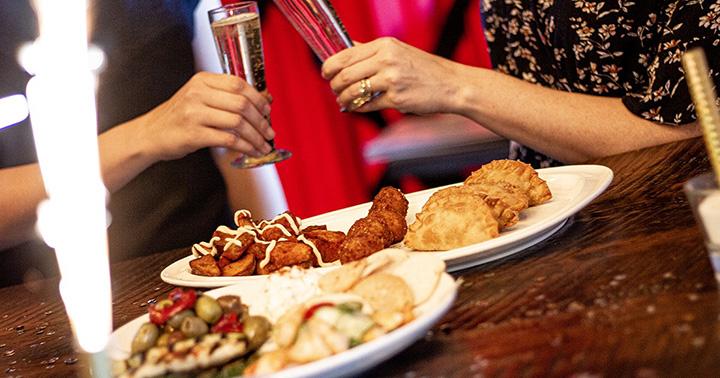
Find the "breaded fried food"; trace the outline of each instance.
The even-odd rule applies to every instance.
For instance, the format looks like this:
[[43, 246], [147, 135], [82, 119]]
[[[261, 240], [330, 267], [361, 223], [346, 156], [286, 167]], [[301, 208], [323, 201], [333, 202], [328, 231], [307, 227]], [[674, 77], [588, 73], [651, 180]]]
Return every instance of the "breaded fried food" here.
[[351, 238], [359, 236], [365, 236], [367, 237], [381, 240], [383, 247], [388, 246], [392, 244], [393, 234], [380, 219], [368, 216], [357, 220], [348, 231], [347, 237]]
[[284, 239], [290, 239], [294, 240], [296, 236], [292, 231], [287, 229], [287, 227], [281, 224], [267, 224], [262, 230], [260, 237], [260, 239], [267, 241], [277, 240]]
[[460, 195], [477, 196], [477, 200], [483, 200], [492, 209], [492, 213], [499, 225], [501, 229], [515, 225], [519, 220], [519, 211], [514, 210], [504, 201], [503, 197], [491, 196], [484, 192], [476, 190], [471, 186], [456, 186], [436, 191], [423, 206], [423, 212], [432, 207], [442, 203], [447, 197]]
[[390, 233], [392, 237], [390, 244], [401, 242], [407, 232], [407, 223], [404, 215], [396, 212], [385, 209], [377, 209], [369, 213], [368, 217], [376, 219], [380, 221]]
[[340, 246], [340, 260], [342, 264], [360, 259], [370, 255], [384, 248], [383, 239], [366, 235], [360, 235], [353, 237], [347, 237]]
[[428, 207], [416, 215], [416, 221], [410, 226], [404, 241], [405, 245], [412, 249], [421, 251], [448, 250], [484, 241], [499, 236], [499, 224], [493, 215], [492, 210], [480, 196], [471, 191], [459, 190], [452, 188], [448, 188], [454, 195], [437, 196]]
[[[304, 231], [303, 236], [315, 245], [322, 258], [323, 262], [327, 263], [337, 261], [340, 257], [340, 247], [346, 236], [343, 232], [337, 231], [331, 231], [318, 229], [313, 231]], [[319, 266], [317, 259], [313, 253], [312, 262], [313, 266]]]
[[487, 184], [497, 184], [506, 185], [519, 191], [526, 194], [529, 198], [529, 206], [541, 204], [551, 199], [552, 195], [547, 184], [544, 180], [540, 179], [536, 171], [528, 164], [519, 161], [511, 160], [496, 160], [484, 165], [479, 169], [473, 172], [465, 181], [465, 185], [472, 185], [476, 183]]
[[263, 259], [257, 259], [258, 264], [256, 268], [257, 274], [269, 274], [283, 267], [288, 266], [299, 265], [309, 267], [313, 257], [313, 253], [311, 247], [304, 243], [296, 242], [283, 241], [277, 242], [270, 252], [269, 260], [264, 265], [265, 253], [263, 253]]
[[213, 233], [211, 239], [214, 245], [217, 249], [217, 251], [222, 251], [226, 243], [226, 239], [233, 239], [236, 235], [236, 231], [233, 230], [226, 226], [219, 226]]
[[254, 234], [247, 232], [248, 233], [243, 233], [234, 238], [230, 238], [226, 239], [224, 248], [218, 250], [222, 251], [221, 257], [227, 258], [231, 261], [236, 261], [243, 255], [250, 245], [254, 244]]
[[196, 259], [190, 261], [189, 264], [191, 268], [191, 271], [193, 274], [205, 276], [221, 276], [221, 271], [216, 262], [213, 256], [208, 254]]
[[302, 229], [302, 233], [307, 234], [305, 233], [321, 230], [327, 230], [327, 226], [325, 225], [311, 225]]
[[222, 276], [245, 276], [253, 274], [255, 270], [256, 261], [253, 255], [249, 254], [245, 254], [243, 257], [222, 267]]
[[382, 188], [374, 198], [370, 211], [370, 213], [376, 210], [384, 209], [393, 211], [404, 216], [407, 214], [408, 208], [408, 201], [400, 190], [393, 187], [387, 186]]

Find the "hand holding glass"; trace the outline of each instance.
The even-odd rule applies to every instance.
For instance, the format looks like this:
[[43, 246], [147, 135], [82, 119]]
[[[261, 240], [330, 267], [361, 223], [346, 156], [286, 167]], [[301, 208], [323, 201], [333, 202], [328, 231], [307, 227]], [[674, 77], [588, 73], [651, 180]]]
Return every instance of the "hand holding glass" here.
[[[262, 43], [259, 11], [256, 3], [252, 1], [244, 2], [226, 5], [209, 11], [209, 17], [215, 43], [224, 73], [241, 77], [258, 91], [263, 92], [267, 90], [265, 76], [264, 57]], [[289, 151], [282, 149], [275, 149], [274, 140], [269, 141], [273, 150], [265, 156], [253, 157], [246, 154], [233, 161], [232, 165], [239, 168], [251, 168], [274, 163], [287, 159], [292, 155]]]

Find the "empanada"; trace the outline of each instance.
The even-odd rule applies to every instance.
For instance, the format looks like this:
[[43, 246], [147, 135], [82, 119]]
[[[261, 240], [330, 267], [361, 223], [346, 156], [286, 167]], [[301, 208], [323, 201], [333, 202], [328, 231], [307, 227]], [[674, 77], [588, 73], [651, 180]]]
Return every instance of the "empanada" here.
[[529, 197], [529, 206], [541, 204], [551, 199], [552, 195], [547, 184], [544, 180], [540, 179], [536, 171], [529, 165], [520, 161], [510, 160], [496, 160], [484, 165], [479, 169], [473, 172], [465, 181], [465, 185], [483, 184], [498, 185], [518, 190]]
[[[499, 224], [493, 215], [492, 210], [478, 194], [465, 190], [460, 187], [452, 187], [444, 189], [433, 195], [421, 212], [416, 215], [416, 220], [410, 227], [404, 241], [405, 245], [412, 249], [424, 251], [441, 250], [448, 250], [484, 241], [499, 236]], [[451, 192], [450, 196], [440, 192]]]
[[[497, 194], [491, 195], [486, 191], [482, 191], [470, 186], [457, 186], [455, 187], [447, 188], [434, 193], [423, 207], [423, 211], [439, 204], [443, 202], [446, 197], [460, 195], [477, 196], [477, 200], [483, 200], [491, 209], [493, 215], [497, 221], [501, 229], [515, 225], [519, 220], [519, 211], [523, 209], [522, 207], [516, 210], [508, 202], [512, 203], [517, 208], [523, 201], [512, 201], [504, 199], [511, 198], [509, 194], [502, 195]], [[527, 207], [527, 201], [525, 201], [525, 207]]]

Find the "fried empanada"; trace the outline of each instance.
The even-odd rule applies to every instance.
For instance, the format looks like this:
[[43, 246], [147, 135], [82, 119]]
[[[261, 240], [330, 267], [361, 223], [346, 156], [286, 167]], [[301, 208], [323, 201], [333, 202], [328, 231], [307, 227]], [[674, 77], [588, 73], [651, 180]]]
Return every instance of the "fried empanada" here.
[[469, 186], [455, 186], [438, 191], [433, 194], [423, 207], [423, 211], [444, 202], [447, 197], [452, 196], [465, 195], [471, 198], [470, 196], [477, 196], [477, 200], [483, 200], [491, 209], [493, 215], [497, 221], [501, 229], [515, 225], [519, 220], [519, 211], [512, 209], [510, 205], [502, 198], [498, 196], [491, 196], [484, 192], [476, 190]]
[[465, 185], [485, 184], [505, 186], [519, 191], [526, 194], [529, 198], [529, 206], [541, 204], [551, 199], [552, 195], [547, 184], [544, 180], [540, 179], [536, 171], [529, 165], [520, 161], [510, 160], [496, 160], [484, 165], [479, 169], [473, 172], [465, 181]]
[[438, 192], [449, 191], [452, 195], [443, 194], [433, 195], [424, 209], [416, 215], [416, 220], [410, 227], [404, 241], [405, 245], [415, 250], [427, 251], [438, 250], [448, 250], [484, 241], [499, 236], [499, 225], [493, 214], [492, 210], [478, 194], [456, 187], [451, 187]]

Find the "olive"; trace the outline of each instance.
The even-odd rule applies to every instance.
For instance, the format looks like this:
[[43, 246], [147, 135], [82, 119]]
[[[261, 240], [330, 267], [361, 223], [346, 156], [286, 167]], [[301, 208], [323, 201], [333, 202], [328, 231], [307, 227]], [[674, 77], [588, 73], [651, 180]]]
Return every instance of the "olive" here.
[[252, 350], [260, 346], [268, 339], [271, 328], [271, 324], [267, 318], [260, 316], [249, 316], [244, 323], [243, 331], [248, 339], [248, 348]]
[[159, 337], [156, 343], [156, 346], [161, 347], [165, 347], [169, 346], [170, 343], [169, 342], [171, 333], [166, 332], [159, 336]]
[[132, 354], [144, 352], [154, 346], [158, 338], [160, 333], [158, 328], [155, 324], [151, 323], [144, 323], [137, 332], [132, 342], [131, 347]]
[[201, 336], [207, 334], [209, 331], [208, 324], [203, 320], [198, 317], [192, 316], [184, 318], [180, 327], [181, 332], [188, 338]]
[[225, 295], [218, 298], [217, 297], [217, 301], [221, 308], [224, 313], [235, 313], [241, 316], [242, 312], [242, 305], [240, 297], [235, 295]]
[[195, 309], [197, 316], [203, 320], [208, 323], [213, 324], [223, 315], [223, 311], [217, 300], [206, 295], [201, 295], [197, 300], [195, 304]]
[[169, 334], [167, 341], [167, 346], [171, 346], [177, 342], [184, 340], [186, 337], [182, 332], [178, 330], [173, 332]]
[[176, 314], [169, 318], [167, 322], [167, 326], [171, 327], [174, 331], [175, 330], [179, 329], [183, 320], [184, 319], [189, 316], [193, 316], [195, 315], [192, 310], [185, 310]]

